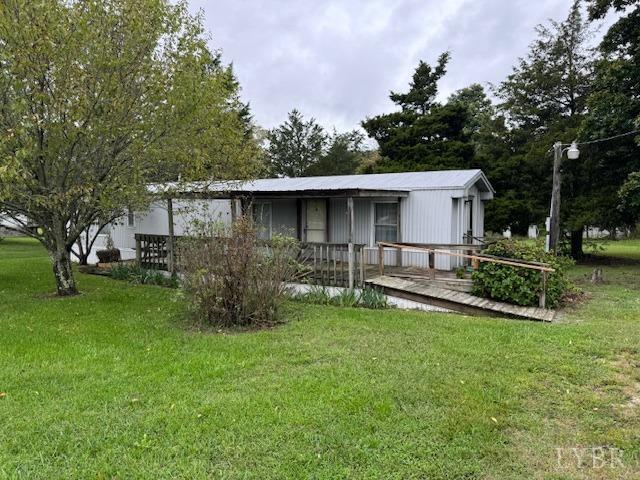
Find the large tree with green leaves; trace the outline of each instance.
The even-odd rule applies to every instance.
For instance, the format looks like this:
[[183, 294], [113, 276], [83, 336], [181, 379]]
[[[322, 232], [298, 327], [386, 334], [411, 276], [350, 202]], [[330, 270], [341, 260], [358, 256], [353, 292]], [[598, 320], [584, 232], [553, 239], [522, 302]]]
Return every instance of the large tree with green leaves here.
[[509, 228], [515, 233], [526, 233], [529, 225], [534, 222], [530, 213], [527, 201], [523, 196], [520, 180], [527, 181], [527, 174], [518, 158], [514, 156], [512, 145], [513, 137], [506, 125], [504, 116], [500, 114], [480, 84], [474, 84], [452, 93], [447, 102], [464, 107], [468, 113], [464, 129], [474, 148], [474, 158], [472, 166], [482, 169], [491, 182], [497, 193], [495, 198], [486, 205], [485, 226], [486, 231], [499, 232]]
[[349, 175], [354, 174], [362, 161], [364, 154], [364, 135], [360, 132], [356, 130], [344, 133], [340, 133], [334, 130], [331, 136], [328, 140], [328, 146], [322, 156], [304, 172], [304, 176], [318, 176]]
[[445, 52], [439, 58], [435, 67], [421, 61], [415, 71], [408, 92], [404, 93], [391, 92], [390, 99], [400, 107], [400, 111], [369, 118], [362, 122], [363, 127], [371, 137], [378, 142], [381, 156], [375, 167], [378, 172], [434, 170], [443, 169], [467, 168], [472, 165], [474, 149], [465, 130], [467, 119], [467, 110], [465, 106], [453, 103], [443, 105], [436, 101], [438, 81], [444, 76], [450, 53]]
[[323, 128], [313, 118], [306, 120], [298, 110], [294, 109], [288, 115], [287, 120], [277, 127], [269, 131], [267, 135], [267, 144], [266, 151], [269, 173], [276, 176], [297, 177], [304, 176], [306, 171], [322, 157], [326, 149], [328, 137]]
[[230, 70], [220, 65], [219, 57], [208, 50], [200, 18], [189, 15], [186, 3], [163, 0], [6, 0], [0, 7], [0, 210], [20, 224], [24, 232], [40, 240], [51, 256], [58, 295], [76, 294], [77, 288], [70, 263], [70, 252], [81, 234], [92, 224], [111, 217], [128, 205], [135, 206], [147, 200], [147, 184], [151, 180], [238, 176], [246, 175], [256, 148], [247, 138], [243, 116]]
[[[601, 56], [596, 63], [592, 93], [587, 100], [588, 112], [582, 125], [580, 135], [585, 139], [611, 139], [584, 146], [582, 150], [597, 158], [594, 174], [592, 211], [597, 225], [612, 230], [618, 227], [634, 227], [640, 218], [638, 209], [630, 208], [629, 194], [634, 190], [630, 186], [637, 182], [637, 175], [628, 176], [633, 172], [640, 170], [640, 134], [619, 136], [640, 129], [640, 29], [640, 2], [636, 0], [595, 0], [588, 3], [592, 19], [601, 19], [610, 9], [623, 13], [605, 34], [599, 46]], [[627, 183], [623, 189], [623, 205], [619, 209], [617, 192], [629, 177], [631, 183]]]
[[[508, 78], [497, 87], [496, 92], [502, 101], [500, 106], [511, 127], [511, 142], [515, 162], [518, 166], [518, 178], [513, 187], [520, 189], [523, 209], [520, 219], [514, 218], [513, 222], [524, 228], [523, 218], [541, 224], [547, 213], [551, 189], [552, 159], [549, 149], [557, 141], [568, 142], [575, 139], [584, 114], [592, 80], [593, 52], [588, 48], [592, 33], [589, 22], [584, 18], [579, 2], [575, 0], [565, 21], [551, 21], [549, 25], [541, 25], [536, 28], [537, 38], [531, 45], [528, 55], [521, 59]], [[576, 257], [582, 254], [582, 234], [584, 226], [591, 224], [585, 200], [590, 194], [593, 185], [592, 170], [593, 160], [585, 154], [577, 161], [566, 161], [563, 168], [563, 201], [562, 218], [564, 227], [571, 231], [573, 252]]]

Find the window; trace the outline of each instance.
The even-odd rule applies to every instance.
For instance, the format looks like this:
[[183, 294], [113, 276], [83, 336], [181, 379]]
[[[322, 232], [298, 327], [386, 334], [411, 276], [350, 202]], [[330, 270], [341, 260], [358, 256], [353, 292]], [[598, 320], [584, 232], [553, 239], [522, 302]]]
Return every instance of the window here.
[[134, 212], [130, 207], [127, 212], [127, 223], [128, 227], [134, 227], [135, 225], [135, 214]]
[[253, 219], [256, 229], [258, 239], [269, 240], [271, 237], [272, 211], [270, 202], [257, 202], [253, 204]]
[[398, 203], [374, 203], [374, 214], [375, 242], [383, 241], [384, 242], [396, 242], [398, 238]]

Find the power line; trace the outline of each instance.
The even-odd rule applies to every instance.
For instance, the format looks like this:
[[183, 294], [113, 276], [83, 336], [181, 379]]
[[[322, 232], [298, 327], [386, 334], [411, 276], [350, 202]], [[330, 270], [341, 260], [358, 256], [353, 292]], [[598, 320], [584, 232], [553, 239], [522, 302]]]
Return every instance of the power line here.
[[605, 138], [582, 142], [577, 143], [577, 145], [586, 145], [603, 142], [623, 137], [635, 134], [640, 133], [640, 129], [620, 134]]

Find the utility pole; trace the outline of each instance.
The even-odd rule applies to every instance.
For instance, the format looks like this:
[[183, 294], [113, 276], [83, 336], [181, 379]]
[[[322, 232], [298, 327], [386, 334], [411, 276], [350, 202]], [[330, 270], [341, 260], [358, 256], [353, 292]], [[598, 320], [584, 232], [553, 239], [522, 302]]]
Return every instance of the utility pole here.
[[553, 174], [553, 181], [551, 201], [550, 212], [549, 235], [548, 250], [557, 253], [560, 236], [560, 206], [561, 184], [562, 143], [556, 142], [553, 146], [554, 153]]

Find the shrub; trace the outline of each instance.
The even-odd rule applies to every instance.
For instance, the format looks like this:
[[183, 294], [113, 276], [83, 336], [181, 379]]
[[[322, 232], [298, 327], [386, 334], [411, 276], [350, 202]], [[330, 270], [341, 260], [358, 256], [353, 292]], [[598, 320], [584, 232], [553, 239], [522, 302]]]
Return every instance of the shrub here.
[[258, 240], [252, 222], [247, 218], [238, 220], [229, 228], [216, 224], [200, 224], [194, 236], [182, 239], [179, 248], [180, 268], [183, 275], [183, 286], [195, 314], [201, 321], [219, 327], [252, 327], [267, 326], [281, 321], [281, 306], [286, 297], [287, 288], [285, 283], [295, 279], [300, 268], [296, 260], [300, 248], [296, 239], [276, 235], [267, 243]]
[[455, 269], [455, 274], [457, 279], [464, 279], [466, 275], [466, 271], [465, 267], [459, 267]]
[[358, 292], [354, 290], [350, 291], [345, 289], [338, 294], [333, 296], [330, 294], [329, 290], [324, 287], [314, 286], [307, 291], [293, 296], [293, 299], [309, 303], [324, 305], [332, 305], [344, 307], [358, 307], [374, 309], [381, 309], [388, 308], [389, 306], [386, 296], [376, 289], [366, 287]]
[[96, 250], [96, 254], [100, 263], [112, 263], [119, 262], [121, 258], [121, 253], [119, 249], [115, 248], [111, 249]]
[[168, 276], [159, 271], [140, 268], [136, 265], [127, 263], [118, 263], [111, 268], [111, 277], [117, 280], [126, 280], [135, 284], [146, 284], [163, 286], [173, 288], [177, 288], [179, 283], [177, 278]]
[[354, 290], [344, 289], [331, 299], [333, 304], [337, 306], [344, 307], [354, 307], [358, 306], [359, 302], [359, 296]]
[[376, 289], [367, 287], [361, 290], [359, 300], [359, 305], [365, 308], [374, 309], [384, 309], [389, 307], [388, 301], [386, 295]]
[[96, 255], [100, 263], [112, 263], [119, 262], [121, 258], [121, 253], [119, 249], [115, 248], [113, 240], [110, 234], [107, 237], [105, 247], [104, 249], [96, 251]]
[[[537, 306], [542, 287], [541, 271], [487, 262], [482, 262], [477, 270], [472, 274], [474, 294], [485, 297], [524, 306]], [[526, 241], [503, 240], [489, 246], [483, 253], [487, 255], [549, 264], [556, 271], [548, 274], [546, 284], [546, 308], [553, 308], [558, 305], [564, 294], [572, 287], [566, 275], [566, 270], [573, 262], [568, 258], [545, 252], [541, 244], [536, 244]]]
[[321, 305], [332, 305], [332, 297], [328, 290], [324, 287], [320, 286], [313, 286], [305, 292], [293, 295], [293, 299], [303, 301], [303, 302]]

